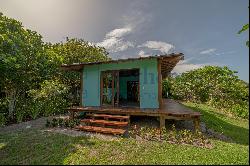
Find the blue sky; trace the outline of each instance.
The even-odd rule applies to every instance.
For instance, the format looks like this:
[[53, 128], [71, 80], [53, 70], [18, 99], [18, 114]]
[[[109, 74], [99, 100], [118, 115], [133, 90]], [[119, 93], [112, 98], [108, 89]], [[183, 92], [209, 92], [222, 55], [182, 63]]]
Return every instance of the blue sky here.
[[207, 65], [211, 65], [228, 66], [230, 69], [238, 71], [241, 79], [249, 82], [249, 48], [245, 46], [245, 41], [249, 39], [249, 31], [245, 32], [239, 35], [237, 33], [244, 24], [248, 23], [249, 19], [249, 0], [0, 0], [0, 10], [5, 15], [16, 19], [22, 22], [25, 27], [36, 31], [42, 35], [45, 41], [54, 43], [64, 41], [66, 37], [73, 37], [82, 38], [92, 43], [105, 47], [114, 59], [120, 58], [135, 57], [178, 52], [184, 53], [185, 60], [180, 62], [173, 71], [179, 73]]

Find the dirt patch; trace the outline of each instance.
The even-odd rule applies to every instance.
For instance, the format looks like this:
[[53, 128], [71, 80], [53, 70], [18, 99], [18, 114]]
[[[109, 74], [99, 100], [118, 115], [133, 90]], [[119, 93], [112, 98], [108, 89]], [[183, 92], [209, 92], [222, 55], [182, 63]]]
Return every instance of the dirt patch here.
[[117, 136], [103, 134], [95, 133], [80, 131], [79, 131], [69, 128], [59, 128], [61, 127], [47, 128], [45, 127], [47, 119], [51, 120], [54, 118], [68, 118], [68, 115], [57, 115], [59, 116], [44, 117], [29, 121], [23, 122], [17, 124], [13, 124], [8, 126], [1, 127], [0, 129], [0, 133], [8, 133], [21, 131], [32, 130], [34, 129], [43, 131], [44, 132], [52, 132], [56, 133], [63, 134], [74, 137], [83, 136], [90, 137], [94, 137], [105, 140], [114, 140], [120, 138]]
[[216, 132], [211, 129], [208, 129], [206, 133], [205, 133], [209, 138], [213, 138], [218, 139], [223, 141], [232, 142], [233, 140], [231, 138], [224, 135], [220, 133]]
[[46, 119], [50, 118], [52, 117], [44, 117], [34, 120], [23, 122], [17, 124], [13, 124], [8, 126], [1, 127], [0, 130], [1, 134], [3, 132], [14, 132], [26, 130], [36, 129], [40, 129], [44, 128], [46, 123]]
[[56, 133], [63, 134], [73, 137], [85, 136], [86, 137], [90, 137], [94, 138], [93, 137], [105, 140], [109, 140], [110, 141], [118, 139], [119, 137], [111, 135], [95, 133], [90, 132], [80, 131], [69, 128], [64, 128], [57, 127], [53, 128], [48, 128], [41, 130], [44, 132], [52, 132]]

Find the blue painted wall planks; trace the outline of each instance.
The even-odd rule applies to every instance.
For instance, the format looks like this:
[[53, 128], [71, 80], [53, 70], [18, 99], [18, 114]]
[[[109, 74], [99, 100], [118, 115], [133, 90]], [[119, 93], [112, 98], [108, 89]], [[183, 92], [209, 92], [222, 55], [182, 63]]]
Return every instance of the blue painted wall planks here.
[[158, 75], [157, 60], [158, 59], [155, 58], [151, 59], [147, 59], [141, 60], [141, 59], [130, 61], [116, 63], [102, 64], [89, 65], [89, 66], [86, 65], [83, 70], [83, 89], [82, 96], [83, 102], [82, 100], [83, 106], [100, 106], [100, 81], [101, 83], [100, 77], [101, 71], [112, 70], [129, 69], [133, 69], [138, 68], [140, 71], [139, 82], [140, 80], [140, 108], [159, 108], [158, 95]]

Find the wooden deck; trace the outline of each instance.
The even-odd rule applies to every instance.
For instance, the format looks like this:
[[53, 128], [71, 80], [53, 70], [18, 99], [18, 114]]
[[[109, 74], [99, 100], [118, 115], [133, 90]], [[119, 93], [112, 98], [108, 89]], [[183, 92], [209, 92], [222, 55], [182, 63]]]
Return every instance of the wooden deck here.
[[200, 128], [200, 118], [201, 114], [199, 112], [195, 112], [192, 110], [186, 107], [180, 103], [174, 100], [168, 99], [163, 99], [162, 105], [162, 109], [144, 109], [128, 107], [114, 107], [116, 108], [110, 107], [112, 108], [104, 107], [76, 107], [68, 108], [68, 109], [72, 114], [72, 118], [74, 118], [74, 113], [77, 112], [97, 113], [110, 114], [123, 115], [144, 116], [155, 116], [160, 117], [160, 127], [164, 127], [165, 125], [165, 119], [184, 120], [193, 120], [195, 128], [195, 129], [199, 130]]

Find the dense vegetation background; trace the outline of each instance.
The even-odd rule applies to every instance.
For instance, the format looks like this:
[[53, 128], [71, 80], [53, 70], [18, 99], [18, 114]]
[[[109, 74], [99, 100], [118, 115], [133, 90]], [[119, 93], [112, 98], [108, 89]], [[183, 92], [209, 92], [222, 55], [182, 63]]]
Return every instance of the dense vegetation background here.
[[69, 64], [83, 62], [89, 62], [104, 61], [109, 59], [108, 54], [104, 48], [99, 47], [92, 45], [88, 42], [81, 39], [66, 39], [66, 42], [53, 44], [42, 42], [42, 36], [36, 32], [23, 27], [21, 22], [15, 20], [7, 17], [0, 13], [0, 86], [0, 126], [7, 123], [18, 122], [29, 119], [34, 119], [40, 116], [48, 116], [57, 113], [62, 113], [65, 108], [73, 104], [79, 104], [79, 97], [80, 75], [76, 72], [66, 72], [59, 69], [62, 64]]
[[[88, 62], [105, 61], [110, 59], [107, 52], [104, 48], [95, 46], [82, 39], [68, 39], [64, 42], [52, 44], [53, 43], [46, 43], [42, 41], [42, 36], [36, 32], [23, 27], [21, 22], [15, 20], [7, 17], [0, 13], [0, 108], [0, 126], [11, 123], [20, 122], [29, 119], [34, 119], [43, 116], [47, 116], [63, 112], [66, 107], [79, 104], [79, 97], [80, 75], [76, 72], [67, 72], [59, 70], [62, 64], [68, 64], [84, 62]], [[201, 103], [205, 103], [224, 110], [228, 113], [244, 118], [248, 118], [249, 114], [248, 110], [249, 104], [249, 98], [248, 85], [237, 77], [234, 72], [225, 67], [206, 66], [206, 67], [185, 73], [175, 77], [170, 77], [163, 81], [163, 93], [164, 97]]]
[[169, 77], [163, 81], [163, 96], [169, 98], [180, 100], [189, 101], [197, 103], [204, 103], [214, 107], [220, 109], [226, 113], [231, 114], [238, 117], [245, 118], [249, 118], [249, 84], [239, 79], [237, 75], [234, 74], [238, 72], [236, 72], [231, 70], [227, 67], [209, 66], [205, 66], [205, 67], [184, 73], [175, 77]]

